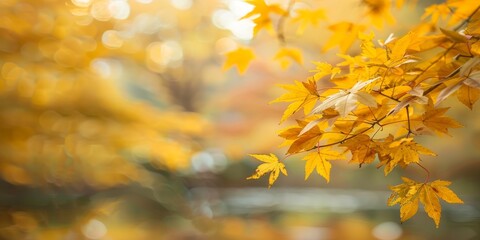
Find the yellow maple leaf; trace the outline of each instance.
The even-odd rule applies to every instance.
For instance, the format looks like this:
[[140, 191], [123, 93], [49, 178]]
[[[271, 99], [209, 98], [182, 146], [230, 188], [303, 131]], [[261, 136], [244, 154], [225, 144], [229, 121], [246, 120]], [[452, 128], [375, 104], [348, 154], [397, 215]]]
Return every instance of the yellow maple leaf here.
[[284, 10], [277, 4], [273, 4], [269, 5], [263, 0], [245, 0], [245, 2], [252, 5], [254, 8], [240, 19], [246, 19], [250, 18], [255, 23], [254, 32], [255, 36], [261, 29], [266, 28], [267, 30], [272, 28], [272, 22], [269, 14], [277, 14], [281, 16], [286, 14], [285, 10]]
[[296, 12], [297, 15], [293, 18], [292, 17], [292, 22], [299, 23], [299, 26], [297, 30], [297, 34], [301, 35], [309, 25], [316, 26], [317, 26], [319, 21], [322, 20], [326, 20], [327, 18], [325, 13], [325, 9], [319, 8], [314, 10], [306, 9], [298, 9]]
[[451, 13], [450, 9], [446, 3], [442, 4], [435, 4], [431, 5], [425, 9], [425, 11], [421, 18], [423, 20], [429, 17], [430, 17], [430, 22], [437, 24], [439, 19], [445, 20]]
[[243, 47], [241, 47], [237, 49], [226, 53], [226, 60], [223, 66], [223, 69], [226, 70], [236, 65], [239, 73], [242, 74], [245, 72], [248, 67], [250, 63], [255, 57], [254, 51], [249, 48]]
[[[415, 142], [414, 142], [413, 138], [403, 138], [400, 140], [394, 141], [388, 145], [388, 149], [384, 150], [389, 154], [385, 155], [380, 154], [380, 161], [385, 163], [384, 173], [387, 175], [399, 164], [405, 166], [411, 163], [416, 163], [420, 162], [419, 154], [426, 155], [436, 156], [436, 154], [430, 150], [426, 148]], [[385, 152], [382, 153], [385, 154]]]
[[293, 61], [301, 65], [303, 64], [303, 59], [302, 54], [300, 50], [296, 48], [291, 48], [283, 47], [279, 49], [274, 57], [275, 60], [279, 61], [280, 65], [281, 65], [282, 69], [287, 69], [290, 65], [292, 61]]
[[392, 41], [391, 51], [388, 61], [385, 62], [385, 65], [389, 67], [398, 67], [406, 63], [412, 62], [413, 60], [406, 56], [407, 50], [411, 44], [417, 36], [416, 32], [411, 31], [411, 32], [393, 42]]
[[319, 96], [316, 89], [317, 89], [316, 81], [312, 80], [308, 80], [307, 82], [303, 82], [297, 81], [293, 84], [283, 84], [278, 86], [290, 92], [284, 94], [276, 99], [269, 103], [286, 102], [292, 102], [287, 108], [284, 113], [280, 121], [281, 124], [284, 121], [289, 117], [302, 108], [303, 108], [306, 115], [312, 110], [316, 103], [319, 98]]
[[407, 178], [403, 177], [401, 178], [405, 183], [390, 187], [392, 193], [387, 203], [390, 207], [399, 203], [401, 207], [400, 212], [401, 222], [406, 221], [417, 213], [419, 202], [424, 205], [424, 209], [428, 216], [433, 219], [437, 228], [438, 228], [441, 216], [441, 207], [439, 198], [444, 200], [448, 203], [462, 204], [463, 202], [452, 190], [447, 187], [451, 184], [449, 181], [437, 180], [430, 183], [419, 183]]
[[324, 62], [312, 62], [315, 64], [315, 68], [314, 70], [310, 70], [310, 72], [314, 72], [315, 74], [313, 77], [314, 80], [318, 80], [325, 76], [329, 75], [331, 76], [330, 79], [332, 79], [335, 75], [340, 73], [341, 71], [341, 69], [337, 67], [333, 67], [331, 64]]
[[357, 136], [346, 141], [339, 146], [347, 147], [350, 152], [352, 153], [352, 157], [350, 161], [352, 163], [358, 163], [361, 167], [364, 163], [368, 164], [374, 161], [376, 155], [375, 144], [371, 140], [370, 136], [365, 134], [361, 134]]
[[319, 127], [318, 125], [312, 127], [307, 131], [303, 132], [303, 130], [308, 124], [309, 122], [297, 120], [299, 125], [281, 132], [279, 136], [291, 141], [291, 143], [287, 153], [291, 153], [290, 154], [299, 152], [303, 150], [309, 150], [316, 146], [321, 139], [323, 135], [323, 131]]
[[422, 116], [422, 120], [425, 125], [426, 126], [430, 129], [444, 134], [448, 134], [448, 128], [458, 128], [462, 127], [462, 125], [458, 123], [458, 122], [451, 118], [446, 116], [443, 116], [449, 108], [436, 108], [438, 109], [433, 108], [432, 104], [428, 104], [425, 112]]
[[459, 89], [457, 93], [457, 99], [472, 110], [473, 108], [474, 103], [480, 98], [480, 89], [471, 87], [463, 84]]
[[329, 160], [337, 160], [344, 159], [344, 155], [340, 153], [329, 148], [322, 148], [315, 152], [311, 152], [302, 159], [306, 160], [305, 169], [305, 179], [306, 181], [314, 169], [320, 175], [325, 178], [328, 183], [330, 179], [331, 164]]
[[312, 110], [312, 113], [318, 113], [323, 111], [328, 108], [333, 107], [342, 117], [346, 116], [354, 110], [356, 109], [359, 103], [363, 104], [370, 107], [377, 107], [376, 99], [366, 92], [362, 91], [361, 90], [376, 80], [378, 79], [376, 78], [361, 82], [357, 82], [351, 89], [345, 90], [341, 90], [337, 93], [330, 95], [320, 104], [316, 108]]
[[478, 0], [448, 0], [447, 4], [449, 8], [454, 8], [455, 10], [448, 23], [449, 27], [459, 23], [460, 22], [465, 20], [479, 7], [480, 3]]
[[363, 0], [362, 2], [366, 5], [368, 9], [366, 14], [370, 19], [374, 26], [380, 29], [383, 28], [384, 21], [385, 21], [390, 24], [396, 23], [395, 22], [395, 20], [392, 15], [390, 9], [391, 11], [391, 1], [389, 0]]
[[439, 197], [445, 201], [449, 203], [457, 203], [462, 204], [463, 202], [453, 191], [448, 188], [448, 186], [452, 183], [448, 181], [438, 180], [436, 180], [430, 184], [430, 186], [436, 194]]
[[419, 195], [420, 201], [424, 206], [425, 213], [426, 211], [428, 215], [428, 216], [433, 219], [437, 228], [438, 228], [440, 222], [441, 214], [441, 207], [440, 202], [437, 196], [433, 190], [430, 186], [426, 184], [422, 187]]
[[338, 45], [341, 53], [346, 53], [347, 51], [357, 38], [359, 32], [362, 32], [367, 28], [363, 25], [357, 24], [350, 22], [340, 22], [329, 26], [328, 29], [333, 32], [332, 36], [328, 40], [323, 47], [321, 51], [326, 51]]
[[249, 155], [251, 156], [263, 162], [265, 162], [258, 166], [255, 172], [252, 176], [251, 176], [246, 179], [258, 179], [264, 175], [268, 173], [270, 173], [269, 180], [269, 188], [272, 186], [279, 176], [280, 172], [286, 176], [287, 176], [287, 172], [284, 164], [280, 162], [279, 161], [277, 157], [273, 154], [267, 155], [262, 155], [253, 154]]
[[419, 200], [418, 198], [415, 198], [401, 205], [400, 210], [400, 218], [402, 223], [404, 222], [415, 215], [416, 214], [418, 210]]

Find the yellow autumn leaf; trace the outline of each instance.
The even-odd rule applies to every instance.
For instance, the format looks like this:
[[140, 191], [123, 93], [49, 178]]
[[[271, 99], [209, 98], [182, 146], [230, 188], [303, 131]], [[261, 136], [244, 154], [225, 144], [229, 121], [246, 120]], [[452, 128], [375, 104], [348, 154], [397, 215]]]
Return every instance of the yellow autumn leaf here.
[[321, 20], [325, 20], [327, 19], [324, 8], [319, 8], [314, 10], [306, 9], [298, 9], [296, 12], [297, 15], [293, 18], [292, 17], [292, 22], [299, 23], [299, 26], [297, 30], [297, 34], [301, 35], [309, 25], [313, 26], [317, 26], [319, 21]]
[[302, 54], [300, 50], [296, 48], [291, 48], [283, 47], [279, 49], [274, 57], [274, 59], [278, 61], [283, 69], [287, 69], [291, 64], [292, 61], [298, 63], [296, 64], [302, 65], [303, 63], [303, 59]]
[[395, 141], [389, 144], [389, 148], [388, 157], [382, 159], [382, 155], [380, 161], [386, 161], [384, 172], [386, 176], [399, 164], [405, 166], [411, 163], [416, 163], [420, 162], [419, 154], [435, 156], [436, 154], [430, 150], [426, 148], [415, 142], [414, 142], [413, 138], [402, 138], [401, 140]]
[[375, 145], [371, 140], [370, 136], [365, 134], [361, 134], [357, 136], [346, 141], [342, 144], [340, 146], [346, 147], [351, 152], [352, 156], [350, 163], [358, 163], [360, 167], [364, 164], [368, 164], [373, 162], [376, 154]]
[[272, 27], [272, 21], [269, 14], [273, 14], [284, 15], [285, 11], [277, 4], [268, 4], [263, 0], [243, 0], [247, 3], [253, 6], [252, 10], [242, 17], [241, 19], [251, 19], [255, 23], [254, 32], [255, 36], [261, 29], [265, 29], [270, 30]]
[[402, 223], [414, 216], [417, 212], [418, 210], [419, 200], [418, 198], [414, 198], [414, 199], [408, 201], [404, 204], [401, 205], [400, 210], [400, 215], [401, 221]]
[[422, 116], [422, 120], [425, 125], [426, 126], [430, 129], [444, 134], [448, 134], [448, 128], [458, 128], [462, 127], [462, 125], [458, 123], [458, 122], [451, 118], [446, 116], [443, 116], [447, 111], [450, 108], [439, 108], [435, 109], [432, 105], [428, 105], [426, 110], [424, 114]]
[[280, 172], [286, 176], [287, 176], [287, 171], [284, 164], [280, 162], [279, 161], [277, 157], [273, 154], [267, 155], [262, 155], [253, 154], [249, 155], [263, 162], [262, 164], [258, 166], [255, 172], [252, 176], [251, 176], [246, 179], [258, 179], [264, 175], [268, 173], [270, 173], [269, 180], [269, 188], [272, 186], [279, 176]]
[[329, 160], [337, 160], [344, 159], [344, 156], [340, 153], [329, 148], [323, 148], [321, 149], [310, 153], [303, 158], [306, 162], [305, 167], [305, 180], [307, 180], [311, 173], [315, 170], [320, 175], [325, 178], [328, 183], [330, 179], [331, 164]]
[[[292, 141], [290, 146], [286, 153], [290, 154], [299, 152], [303, 150], [309, 150], [315, 147], [321, 139], [323, 135], [323, 131], [317, 126], [319, 125], [311, 127], [308, 131], [302, 132], [304, 128], [308, 125], [307, 122], [303, 121], [298, 121], [299, 123], [299, 127], [293, 129], [295, 129], [296, 136], [291, 139]], [[280, 136], [284, 136], [281, 133]]]
[[463, 204], [463, 201], [451, 190], [447, 187], [452, 183], [448, 181], [438, 180], [436, 180], [430, 184], [431, 187], [437, 195], [439, 197], [448, 203], [452, 203]]
[[390, 67], [396, 67], [401, 65], [407, 61], [411, 60], [407, 58], [406, 57], [407, 50], [416, 37], [417, 36], [415, 32], [411, 31], [409, 33], [393, 42], [393, 46], [391, 48], [391, 54], [389, 54], [389, 60], [384, 64]]
[[346, 53], [347, 51], [356, 40], [359, 33], [364, 31], [367, 28], [363, 25], [357, 24], [350, 22], [341, 22], [334, 24], [330, 25], [328, 28], [333, 34], [327, 41], [323, 47], [321, 51], [326, 51], [338, 45], [340, 49], [340, 53]]
[[384, 27], [383, 26], [385, 21], [389, 24], [391, 24], [395, 23], [395, 19], [393, 17], [391, 11], [391, 0], [363, 0], [362, 3], [367, 6], [367, 11], [366, 15], [370, 18], [372, 24], [376, 27], [380, 29]]
[[480, 89], [471, 87], [463, 84], [459, 89], [457, 93], [458, 93], [457, 96], [458, 100], [468, 107], [472, 110], [473, 108], [474, 103], [480, 98]]
[[281, 124], [284, 121], [289, 117], [302, 108], [304, 108], [304, 112], [308, 113], [312, 110], [316, 103], [319, 98], [319, 96], [316, 90], [316, 81], [308, 80], [307, 82], [303, 82], [297, 81], [293, 84], [283, 84], [278, 86], [288, 91], [290, 91], [277, 98], [269, 103], [288, 102], [292, 102], [288, 106], [283, 115], [280, 121]]
[[424, 20], [429, 17], [430, 17], [430, 22], [437, 24], [439, 19], [446, 20], [446, 19], [451, 13], [451, 11], [449, 7], [445, 3], [443, 4], [435, 4], [431, 5], [425, 9], [425, 11], [421, 18], [423, 20]]
[[331, 64], [324, 62], [312, 62], [315, 64], [315, 68], [314, 70], [310, 70], [310, 72], [314, 72], [315, 74], [313, 77], [314, 80], [319, 80], [325, 76], [330, 75], [330, 79], [331, 79], [341, 72], [341, 69], [337, 67], [333, 67]]
[[226, 60], [223, 66], [223, 69], [226, 70], [236, 65], [239, 73], [242, 74], [245, 72], [248, 67], [250, 63], [255, 57], [254, 51], [249, 48], [243, 47], [241, 47], [237, 49], [230, 52], [226, 53]]
[[441, 212], [441, 206], [438, 198], [433, 189], [427, 184], [421, 188], [419, 196], [420, 200], [420, 202], [424, 205], [424, 209], [427, 213], [429, 217], [433, 219], [437, 228], [438, 228], [439, 224], [440, 224]]
[[437, 228], [439, 226], [441, 215], [441, 207], [439, 198], [444, 200], [448, 203], [453, 203], [462, 204], [463, 202], [454, 192], [447, 187], [451, 184], [449, 181], [438, 180], [428, 183], [419, 183], [407, 178], [401, 177], [404, 183], [391, 187], [392, 193], [388, 201], [389, 206], [400, 204], [400, 217], [402, 222], [406, 221], [417, 213], [419, 202], [424, 205], [424, 209], [428, 216], [433, 219]]
[[458, 23], [465, 20], [480, 6], [480, 2], [477, 0], [450, 0], [445, 3], [449, 6], [448, 7], [455, 10], [452, 15], [448, 22], [448, 26], [453, 26]]

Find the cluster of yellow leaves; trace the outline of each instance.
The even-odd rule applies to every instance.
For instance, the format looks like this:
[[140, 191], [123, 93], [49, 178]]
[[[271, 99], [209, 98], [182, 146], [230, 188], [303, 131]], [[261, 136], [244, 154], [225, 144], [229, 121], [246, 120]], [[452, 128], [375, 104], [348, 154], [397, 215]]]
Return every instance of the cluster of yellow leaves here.
[[[375, 43], [373, 34], [364, 34], [357, 24], [344, 22], [329, 27], [335, 32], [334, 40], [343, 53], [358, 38], [361, 42], [361, 52], [356, 55], [338, 54], [344, 61], [334, 65], [316, 61], [316, 68], [311, 76], [304, 81], [297, 81], [293, 84], [279, 85], [288, 92], [271, 102], [288, 102], [280, 123], [294, 116], [297, 123], [280, 131], [278, 135], [286, 140], [282, 145], [288, 147], [287, 155], [305, 153], [305, 180], [309, 177], [314, 170], [328, 181], [330, 180], [331, 160], [349, 159], [351, 163], [362, 165], [372, 163], [378, 158], [378, 167], [383, 167], [386, 176], [398, 166], [404, 168], [411, 165], [420, 166], [429, 175], [428, 171], [421, 164], [424, 157], [437, 155], [417, 141], [419, 135], [443, 136], [449, 134], [449, 129], [463, 127], [457, 121], [445, 115], [449, 108], [438, 106], [446, 99], [453, 96], [470, 109], [480, 97], [480, 2], [465, 0], [449, 0], [444, 3], [426, 8], [423, 18], [431, 17], [434, 24], [438, 24], [440, 19], [448, 20], [447, 24], [457, 24], [456, 28], [450, 30], [439, 27], [437, 31], [420, 26], [402, 36], [396, 37], [392, 35]], [[438, 226], [440, 220], [441, 210], [438, 198], [442, 198], [449, 203], [463, 203], [448, 187], [449, 182], [438, 180], [428, 183], [428, 175], [425, 183], [420, 183], [404, 178], [405, 183], [391, 188], [394, 193], [388, 205], [401, 204], [401, 220], [405, 221], [416, 213], [419, 201], [425, 206], [425, 210]], [[389, 18], [386, 9], [391, 5], [386, 1], [364, 1], [377, 14]], [[331, 48], [335, 44], [327, 42], [326, 49]], [[334, 87], [318, 88], [325, 85]]]
[[460, 204], [464, 202], [450, 189], [447, 187], [452, 183], [447, 181], [438, 180], [428, 183], [419, 183], [405, 177], [401, 177], [404, 183], [390, 187], [393, 192], [388, 200], [388, 205], [391, 206], [398, 204], [400, 205], [400, 214], [401, 222], [404, 222], [416, 214], [418, 210], [419, 203], [424, 204], [424, 209], [428, 216], [433, 219], [437, 228], [438, 228], [441, 216], [441, 206], [439, 200], [440, 198], [448, 203]]
[[[301, 1], [290, 1], [286, 7], [273, 1], [259, 0], [243, 0], [252, 6], [252, 10], [239, 19], [250, 19], [255, 25], [253, 32], [255, 36], [262, 30], [266, 30], [271, 33], [277, 35], [281, 43], [279, 48], [273, 59], [279, 62], [280, 66], [284, 69], [288, 68], [292, 63], [303, 64], [302, 55], [301, 50], [294, 48], [285, 46], [284, 31], [285, 26], [284, 22], [294, 26], [298, 36], [303, 35], [308, 28], [318, 27], [321, 22], [327, 23], [328, 19], [325, 8], [310, 9], [303, 7], [297, 8], [296, 5], [301, 6]], [[346, 53], [348, 50], [357, 39], [358, 34], [367, 31], [366, 23], [341, 21], [331, 23], [327, 27], [332, 33], [321, 50], [326, 51], [338, 46], [341, 53]], [[391, 13], [392, 9], [391, 0], [361, 0], [365, 15], [375, 27], [382, 29], [386, 21], [389, 24], [396, 23]], [[226, 61], [224, 65], [224, 69], [228, 69], [236, 65], [239, 73], [242, 74], [246, 71], [251, 61], [255, 58], [255, 54], [253, 50], [243, 46], [230, 52], [226, 53]], [[397, 8], [403, 7], [404, 0], [397, 0]], [[430, 13], [426, 12], [425, 19]]]

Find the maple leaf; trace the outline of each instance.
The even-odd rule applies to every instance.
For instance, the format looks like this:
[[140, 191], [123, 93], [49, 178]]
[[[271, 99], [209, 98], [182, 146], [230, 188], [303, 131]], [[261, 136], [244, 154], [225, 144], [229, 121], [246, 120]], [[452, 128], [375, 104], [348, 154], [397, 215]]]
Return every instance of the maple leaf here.
[[458, 90], [464, 85], [474, 88], [480, 89], [480, 71], [477, 69], [480, 64], [480, 57], [475, 57], [470, 59], [462, 65], [459, 71], [459, 76], [449, 79], [448, 82], [443, 82], [448, 86], [440, 92], [437, 98], [437, 102], [435, 104], [436, 107], [438, 105], [449, 96]]
[[429, 17], [431, 17], [430, 21], [433, 23], [437, 24], [439, 19], [445, 20], [451, 13], [451, 11], [447, 4], [433, 4], [426, 8], [424, 13], [421, 18], [423, 20]]
[[273, 4], [269, 5], [263, 0], [245, 0], [246, 3], [253, 5], [253, 9], [240, 19], [246, 19], [251, 18], [255, 24], [254, 31], [255, 36], [262, 28], [271, 29], [272, 27], [272, 22], [270, 16], [272, 14], [284, 15], [287, 13], [277, 4]]
[[295, 81], [295, 85], [289, 84], [283, 84], [278, 86], [290, 92], [284, 94], [278, 98], [269, 103], [284, 102], [293, 102], [288, 105], [287, 109], [285, 110], [280, 122], [281, 123], [300, 109], [304, 107], [304, 112], [308, 113], [312, 110], [316, 103], [319, 98], [316, 88], [316, 82], [313, 80], [309, 80], [306, 82]]
[[312, 62], [314, 63], [316, 68], [314, 70], [310, 70], [310, 72], [314, 72], [316, 74], [313, 76], [314, 80], [318, 80], [325, 76], [330, 75], [331, 75], [331, 79], [332, 78], [337, 74], [341, 72], [340, 68], [336, 67], [332, 67], [332, 65], [328, 63], [322, 62]]
[[339, 146], [346, 147], [350, 150], [352, 154], [352, 158], [349, 162], [358, 163], [360, 167], [365, 163], [368, 164], [374, 161], [376, 153], [375, 144], [371, 140], [370, 136], [365, 134], [361, 134], [357, 136], [346, 141]]
[[421, 189], [419, 197], [420, 198], [420, 202], [424, 205], [424, 209], [427, 213], [429, 217], [433, 219], [435, 223], [437, 228], [438, 228], [440, 222], [441, 214], [441, 207], [440, 202], [437, 196], [433, 190], [430, 186], [426, 184]]
[[289, 48], [283, 47], [278, 50], [278, 51], [274, 57], [275, 60], [279, 61], [282, 68], [283, 69], [287, 69], [290, 65], [292, 60], [297, 63], [301, 65], [303, 64], [303, 60], [301, 51], [299, 49], [295, 48]]
[[449, 184], [450, 186], [452, 182], [440, 180], [436, 180], [430, 184], [430, 186], [434, 191], [438, 197], [439, 197], [448, 203], [453, 203], [462, 204], [463, 202], [453, 191], [448, 188]]
[[473, 108], [474, 103], [480, 98], [480, 89], [471, 87], [466, 85], [463, 85], [459, 88], [457, 96], [458, 100], [468, 107], [472, 110]]
[[422, 121], [428, 128], [437, 132], [443, 133], [448, 135], [448, 128], [459, 128], [463, 126], [456, 121], [449, 117], [445, 116], [443, 116], [447, 111], [450, 108], [440, 108], [436, 109], [430, 104], [429, 103], [425, 112], [422, 116]]
[[223, 66], [224, 70], [228, 69], [236, 65], [239, 73], [242, 74], [245, 72], [248, 67], [250, 63], [255, 57], [255, 55], [253, 51], [249, 48], [243, 47], [241, 47], [237, 49], [230, 52], [226, 53], [226, 60]]
[[322, 111], [328, 108], [333, 107], [339, 112], [340, 116], [345, 116], [357, 108], [358, 103], [361, 103], [367, 106], [374, 107], [378, 106], [375, 100], [369, 93], [359, 91], [377, 79], [377, 78], [361, 82], [357, 82], [352, 88], [346, 91], [340, 90], [340, 92], [331, 95], [313, 110], [312, 113], [317, 113]]
[[298, 9], [296, 12], [297, 16], [293, 18], [292, 17], [292, 22], [299, 23], [299, 26], [297, 30], [297, 34], [303, 34], [308, 25], [317, 26], [319, 21], [322, 20], [326, 20], [327, 18], [325, 12], [325, 10], [321, 8], [313, 10], [307, 9]]
[[[391, 53], [389, 54], [389, 58], [385, 63], [385, 65], [391, 68], [397, 68], [404, 64], [409, 63], [415, 62], [417, 61], [413, 59], [406, 55], [407, 51], [409, 48], [412, 42], [415, 42], [414, 41], [418, 34], [414, 31], [410, 31], [409, 33], [402, 37], [396, 40], [389, 44], [387, 45], [391, 46]], [[400, 69], [396, 69], [394, 70], [401, 71], [401, 69]]]
[[396, 21], [395, 20], [392, 15], [390, 11], [391, 6], [390, 5], [390, 0], [364, 0], [362, 1], [368, 8], [367, 15], [369, 16], [373, 25], [380, 29], [384, 27], [383, 26], [384, 21], [387, 21], [387, 23], [392, 24]]
[[402, 138], [401, 140], [395, 141], [388, 145], [388, 156], [380, 156], [381, 162], [386, 161], [384, 171], [385, 175], [387, 175], [399, 164], [405, 166], [411, 163], [416, 163], [420, 162], [419, 154], [426, 155], [436, 156], [436, 154], [430, 150], [413, 141], [413, 138]]
[[359, 32], [363, 32], [366, 28], [365, 26], [349, 22], [340, 22], [329, 26], [328, 29], [333, 32], [332, 36], [328, 39], [327, 43], [323, 46], [322, 51], [326, 51], [338, 45], [341, 53], [346, 53], [347, 51], [356, 39], [359, 33]]
[[286, 176], [287, 176], [287, 172], [284, 164], [278, 161], [278, 159], [274, 154], [266, 155], [262, 155], [252, 154], [249, 156], [251, 156], [263, 162], [265, 162], [258, 166], [255, 172], [252, 176], [251, 176], [246, 179], [258, 179], [264, 175], [268, 173], [270, 173], [269, 180], [269, 188], [272, 186], [279, 176], [280, 172]]
[[424, 209], [428, 216], [433, 219], [437, 228], [439, 226], [441, 215], [441, 207], [439, 198], [444, 200], [449, 203], [454, 203], [461, 204], [464, 202], [452, 191], [448, 187], [451, 183], [447, 181], [439, 180], [429, 183], [419, 183], [405, 177], [401, 177], [404, 182], [405, 183], [390, 187], [392, 193], [386, 204], [390, 206], [401, 204], [400, 213], [401, 222], [404, 222], [416, 214], [418, 210], [419, 201], [424, 205]]
[[303, 150], [309, 150], [316, 146], [321, 139], [323, 135], [323, 131], [316, 125], [312, 127], [307, 131], [303, 131], [307, 124], [307, 121], [297, 121], [299, 124], [299, 126], [293, 127], [281, 132], [279, 136], [291, 141], [291, 144], [287, 152], [288, 153], [295, 153], [299, 152]]
[[455, 25], [457, 23], [466, 19], [470, 16], [473, 11], [478, 8], [479, 4], [478, 0], [448, 0], [447, 3], [448, 7], [455, 8], [457, 8], [456, 9], [448, 22], [448, 25], [451, 26]]
[[344, 159], [343, 155], [335, 151], [330, 148], [322, 148], [315, 152], [311, 152], [302, 159], [306, 160], [305, 171], [305, 179], [306, 181], [314, 169], [320, 175], [325, 178], [328, 183], [330, 179], [331, 162], [330, 164], [329, 160], [337, 160]]

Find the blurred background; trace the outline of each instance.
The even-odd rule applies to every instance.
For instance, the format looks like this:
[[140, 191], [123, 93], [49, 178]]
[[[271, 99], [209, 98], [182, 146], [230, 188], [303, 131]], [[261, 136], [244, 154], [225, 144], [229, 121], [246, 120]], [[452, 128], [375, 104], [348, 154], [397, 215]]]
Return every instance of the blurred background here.
[[[464, 201], [465, 205], [444, 205], [440, 228], [436, 229], [423, 211], [404, 224], [400, 224], [398, 208], [386, 206], [390, 186], [400, 184], [400, 176], [423, 178], [423, 170], [412, 168], [395, 171], [387, 177], [373, 166], [358, 167], [344, 162], [334, 162], [330, 184], [317, 175], [304, 182], [304, 162], [294, 156], [286, 162], [289, 176], [280, 178], [272, 189], [267, 189], [267, 178], [247, 182], [258, 163], [247, 154], [276, 152], [284, 155], [275, 132], [289, 124], [278, 125], [285, 104], [267, 105], [284, 91], [274, 85], [305, 79], [313, 67], [312, 61], [338, 61], [334, 50], [323, 54], [320, 50], [330, 35], [327, 24], [341, 20], [359, 21], [365, 13], [365, 7], [359, 0], [337, 1], [300, 1], [294, 7], [325, 8], [328, 19], [317, 28], [307, 28], [304, 35], [296, 35], [296, 24], [286, 24], [286, 42], [303, 50], [304, 65], [293, 64], [286, 70], [272, 58], [280, 46], [274, 36], [263, 30], [253, 39], [253, 21], [240, 18], [251, 10], [252, 6], [236, 0], [0, 0], [0, 239], [125, 240], [136, 239], [273, 239], [316, 240], [329, 239], [348, 240], [377, 239], [381, 240], [412, 239], [480, 239], [480, 178], [478, 174], [480, 167], [480, 110], [477, 103], [473, 112], [454, 100], [444, 103], [454, 107], [448, 112], [466, 127], [450, 131], [452, 137], [422, 137], [423, 144], [438, 153], [440, 157], [424, 159], [433, 179], [442, 178], [453, 182], [452, 188]], [[397, 22], [376, 33], [378, 38], [385, 38], [392, 32], [403, 34], [418, 21], [425, 6], [435, 1], [421, 1], [416, 8], [407, 6], [394, 12]], [[223, 71], [224, 54], [242, 45], [252, 45], [258, 55], [244, 75], [239, 75], [235, 68]], [[284, 6], [288, 1], [275, 1]]]

